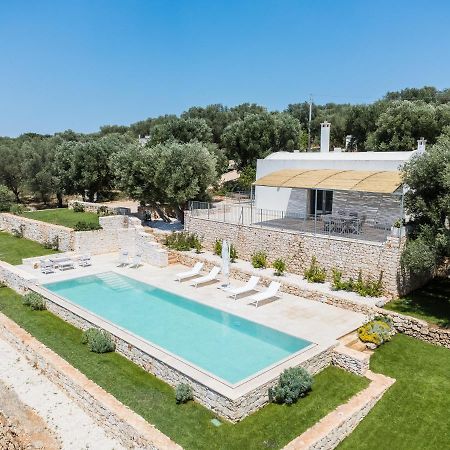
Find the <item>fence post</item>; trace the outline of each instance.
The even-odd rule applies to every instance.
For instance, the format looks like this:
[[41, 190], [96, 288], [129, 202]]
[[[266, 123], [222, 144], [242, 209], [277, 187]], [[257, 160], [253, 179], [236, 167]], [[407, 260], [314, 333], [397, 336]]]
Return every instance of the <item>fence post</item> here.
[[209, 220], [210, 216], [210, 205], [208, 201], [207, 206], [207, 217]]
[[241, 224], [244, 225], [244, 215], [243, 211], [244, 209], [242, 206], [241, 209]]

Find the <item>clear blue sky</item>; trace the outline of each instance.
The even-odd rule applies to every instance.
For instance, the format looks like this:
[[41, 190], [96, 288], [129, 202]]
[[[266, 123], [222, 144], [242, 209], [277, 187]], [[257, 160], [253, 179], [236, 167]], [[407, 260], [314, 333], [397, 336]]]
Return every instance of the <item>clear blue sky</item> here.
[[440, 88], [450, 87], [450, 2], [446, 0], [252, 0], [73, 0], [45, 1], [0, 0], [0, 135], [14, 136], [27, 131], [51, 133], [69, 128], [85, 132], [96, 131], [101, 124], [126, 124], [161, 114], [182, 112], [190, 106], [217, 103], [232, 105], [244, 102], [256, 102], [273, 109], [283, 109], [287, 104], [306, 100], [311, 92], [320, 104], [330, 101], [359, 103], [373, 101], [389, 90], [430, 85]]

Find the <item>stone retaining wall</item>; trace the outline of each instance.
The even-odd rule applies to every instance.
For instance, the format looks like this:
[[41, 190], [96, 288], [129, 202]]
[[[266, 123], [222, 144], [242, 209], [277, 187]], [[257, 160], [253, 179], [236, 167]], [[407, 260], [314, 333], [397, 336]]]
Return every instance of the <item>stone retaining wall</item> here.
[[21, 294], [27, 291], [30, 285], [36, 283], [36, 278], [24, 271], [6, 262], [0, 260], [0, 282], [9, 287], [15, 291]]
[[3, 338], [17, 349], [32, 365], [40, 370], [54, 383], [60, 387], [103, 427], [126, 447], [156, 450], [176, 449], [181, 450], [181, 447], [124, 405], [85, 376], [55, 353], [50, 350], [5, 316], [0, 313], [0, 328]]
[[[118, 330], [114, 327], [103, 326], [111, 334], [116, 344], [116, 351], [145, 370], [174, 387], [180, 383], [187, 383], [193, 388], [194, 400], [231, 422], [236, 422], [251, 414], [269, 403], [268, 390], [276, 384], [278, 377], [264, 384], [236, 399], [230, 399], [209, 387], [194, 379], [189, 377], [157, 358], [147, 353], [132, 343], [116, 335]], [[92, 327], [96, 327], [100, 325], [90, 321], [59, 304], [47, 296], [47, 309], [65, 321], [83, 330]], [[328, 348], [301, 363], [304, 368], [314, 375], [330, 365], [332, 360], [332, 348]], [[41, 295], [46, 295], [44, 290], [36, 289]]]
[[347, 347], [343, 345], [339, 345], [339, 346], [335, 348], [332, 354], [332, 364], [354, 374], [364, 376], [369, 369], [369, 365], [370, 355]]
[[375, 405], [395, 380], [380, 374], [376, 374], [369, 371], [366, 376], [371, 380], [370, 386], [353, 397], [346, 403], [340, 406], [326, 416], [306, 431], [285, 446], [283, 450], [331, 450], [337, 447], [356, 427]]
[[400, 258], [405, 241], [391, 236], [383, 243], [329, 236], [317, 236], [306, 233], [298, 233], [273, 229], [225, 223], [208, 219], [192, 217], [190, 212], [185, 212], [185, 229], [200, 236], [206, 249], [212, 250], [216, 239], [227, 239], [236, 247], [239, 257], [249, 261], [254, 253], [258, 251], [266, 251], [269, 263], [280, 257], [286, 262], [288, 272], [302, 274], [309, 265], [313, 256], [317, 258], [318, 264], [326, 269], [330, 277], [333, 268], [343, 271], [344, 278], [350, 277], [357, 278], [361, 269], [363, 276], [377, 279], [383, 271], [383, 285], [388, 295], [395, 296], [411, 291], [426, 281], [408, 277], [400, 268]]
[[87, 202], [78, 200], [70, 200], [68, 203], [68, 208], [73, 210], [74, 204], [78, 204], [84, 206], [84, 211], [97, 213], [101, 208], [106, 210], [108, 214], [117, 215], [127, 215], [131, 214], [131, 209], [127, 207], [116, 206], [112, 206], [107, 204]]
[[7, 213], [0, 213], [0, 229], [10, 233], [19, 232], [24, 238], [32, 240], [41, 244], [53, 243], [57, 243], [59, 251], [69, 251], [73, 249], [74, 243], [74, 231], [70, 228], [65, 227], [31, 219]]

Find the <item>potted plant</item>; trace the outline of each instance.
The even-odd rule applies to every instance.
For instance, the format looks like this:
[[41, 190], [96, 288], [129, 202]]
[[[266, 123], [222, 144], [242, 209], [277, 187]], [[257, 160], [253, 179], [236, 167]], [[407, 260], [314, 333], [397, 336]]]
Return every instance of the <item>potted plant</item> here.
[[391, 228], [391, 235], [398, 238], [402, 236], [405, 236], [405, 227], [402, 219], [398, 218], [393, 224]]

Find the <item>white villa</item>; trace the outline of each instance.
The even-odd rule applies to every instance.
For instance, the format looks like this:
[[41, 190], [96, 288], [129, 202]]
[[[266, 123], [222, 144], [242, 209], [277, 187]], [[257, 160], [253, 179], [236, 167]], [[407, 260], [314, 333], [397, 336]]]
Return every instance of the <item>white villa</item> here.
[[311, 231], [328, 234], [355, 235], [372, 240], [383, 241], [394, 223], [404, 217], [403, 200], [404, 189], [402, 183], [400, 169], [403, 164], [425, 149], [425, 139], [418, 140], [418, 149], [413, 151], [381, 152], [355, 152], [329, 151], [330, 123], [322, 123], [320, 152], [277, 152], [257, 161], [257, 179], [255, 183], [255, 207], [264, 211], [260, 217], [267, 218], [267, 224], [292, 229], [298, 229], [298, 220], [304, 220], [304, 231]]
[[361, 270], [364, 276], [375, 278], [382, 274], [386, 291], [394, 295], [407, 292], [416, 287], [416, 281], [409, 278], [401, 269], [400, 258], [405, 242], [405, 228], [401, 225], [405, 214], [403, 198], [407, 188], [402, 182], [401, 167], [413, 157], [425, 151], [426, 140], [420, 139], [416, 150], [393, 152], [343, 152], [340, 148], [330, 152], [330, 123], [324, 122], [321, 127], [321, 141], [320, 152], [277, 152], [257, 161], [257, 174], [251, 197], [247, 202], [214, 204], [193, 202], [186, 216], [185, 228], [203, 238], [206, 246], [212, 246], [217, 236], [229, 238], [243, 258], [250, 259], [253, 253], [262, 250], [276, 258], [283, 258], [291, 272], [302, 274], [314, 256], [330, 273], [333, 268], [340, 270], [348, 277], [357, 277]]

